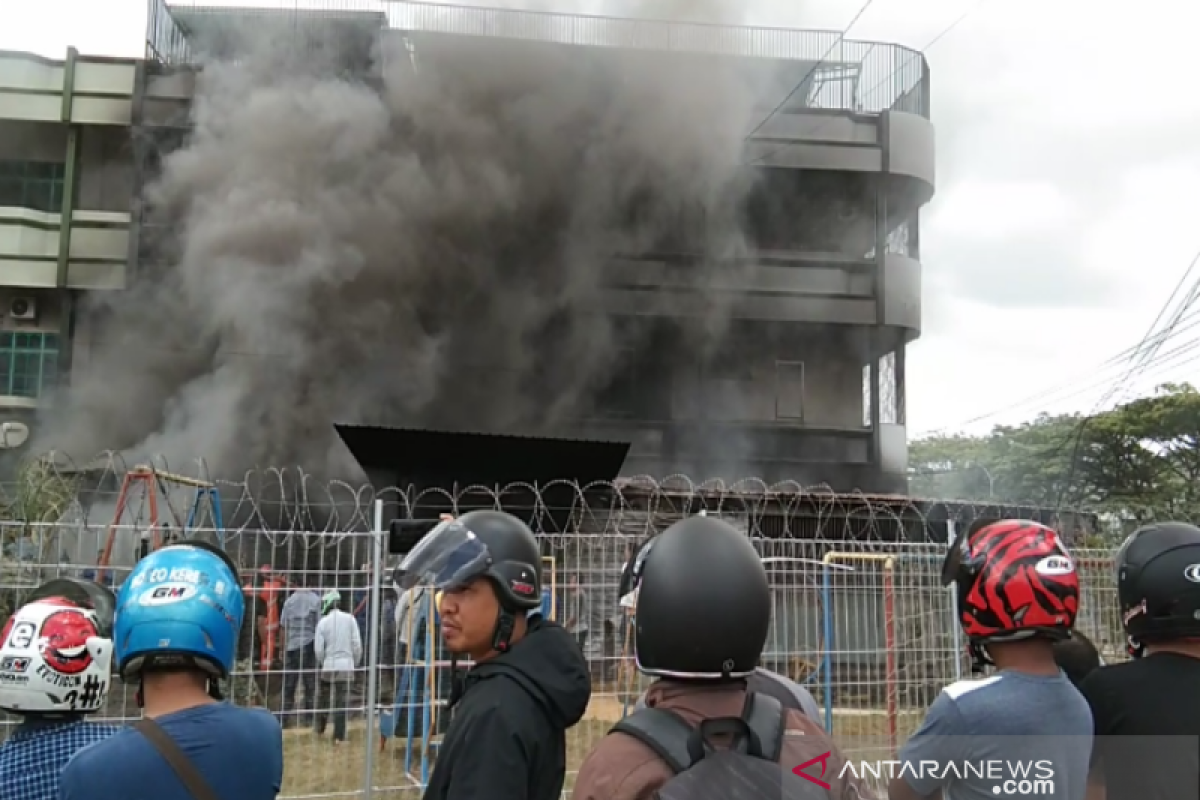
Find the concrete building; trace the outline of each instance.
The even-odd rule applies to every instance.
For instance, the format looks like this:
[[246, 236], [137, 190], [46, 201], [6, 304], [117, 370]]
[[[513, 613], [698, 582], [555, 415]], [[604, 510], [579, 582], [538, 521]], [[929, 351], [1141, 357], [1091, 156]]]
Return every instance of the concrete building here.
[[[312, 18], [358, 31], [364, 64], [377, 37], [397, 36], [426, 64], [437, 63], [439, 37], [487, 37], [489, 52], [528, 51], [534, 42], [589, 47], [617, 58], [631, 49], [661, 53], [663, 58], [734, 57], [750, 69], [789, 75], [790, 99], [745, 142], [745, 161], [763, 174], [747, 212], [755, 255], [751, 264], [738, 264], [723, 290], [734, 318], [725, 348], [710, 358], [657, 360], [653, 352], [628, 353], [617, 380], [587, 418], [578, 420], [565, 435], [630, 443], [622, 474], [673, 475], [827, 483], [837, 490], [904, 491], [906, 465], [905, 349], [921, 333], [919, 212], [934, 192], [934, 134], [929, 119], [929, 75], [923, 56], [897, 45], [839, 40], [838, 33], [728, 27], [452, 7], [414, 2], [368, 4], [374, 11], [326, 12]], [[71, 312], [73, 296], [81, 291], [118, 291], [136, 276], [139, 262], [154, 245], [154, 232], [141, 228], [135, 196], [158, 155], [183, 135], [190, 78], [186, 68], [196, 49], [227, 40], [221, 32], [257, 24], [272, 15], [151, 0], [145, 64], [70, 57], [63, 64], [9, 54], [0, 56], [0, 158], [0, 313], [0, 407], [33, 407], [45, 386], [86, 354], [89, 331]], [[602, 304], [611, 315], [664, 315], [645, 300], [647, 293], [677, 293], [676, 314], [704, 300], [689, 291], [687, 245], [675, 251], [615, 258]]]
[[143, 61], [82, 56], [72, 49], [63, 60], [51, 60], [24, 53], [0, 52], [0, 432], [0, 448], [20, 446], [37, 411], [71, 370], [86, 361], [94, 320], [77, 312], [81, 294], [124, 290], [136, 271], [138, 239], [135, 224], [137, 175], [133, 135], [135, 97], [145, 94], [146, 69]]

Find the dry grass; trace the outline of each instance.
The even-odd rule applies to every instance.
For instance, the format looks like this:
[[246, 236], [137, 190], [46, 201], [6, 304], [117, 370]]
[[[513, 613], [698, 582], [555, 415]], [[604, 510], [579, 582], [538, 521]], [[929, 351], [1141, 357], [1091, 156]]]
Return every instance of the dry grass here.
[[[321, 796], [356, 796], [362, 787], [365, 759], [364, 726], [359, 722], [348, 727], [348, 741], [335, 747], [327, 735], [321, 739], [308, 729], [288, 730], [284, 732], [285, 760], [284, 786], [280, 796], [290, 798]], [[413, 749], [410, 774], [405, 771], [406, 749], [404, 739], [390, 739], [382, 751], [377, 737], [373, 744], [375, 751], [374, 778], [375, 796], [392, 800], [419, 800], [421, 793], [419, 784], [421, 764], [419, 746]], [[568, 768], [567, 791], [571, 786], [574, 774], [593, 744], [608, 731], [610, 723], [585, 719], [568, 734]]]
[[[320, 739], [309, 729], [291, 729], [284, 732], [285, 756], [285, 777], [281, 798], [357, 796], [362, 788], [365, 759], [364, 724], [356, 721], [348, 728], [348, 741], [335, 747], [327, 735]], [[382, 751], [377, 737], [372, 744], [375, 749], [374, 778], [375, 796], [389, 800], [420, 800], [420, 745], [413, 748], [410, 773], [405, 770], [406, 747], [404, 739], [390, 739]], [[568, 733], [568, 775], [565, 789], [569, 793], [577, 770], [589, 751], [606, 733], [620, 713], [621, 704], [614, 698], [601, 696], [594, 699], [587, 718]], [[836, 738], [848, 749], [861, 753], [875, 742], [880, 746], [888, 740], [887, 714], [871, 711], [863, 713], [835, 713]], [[898, 722], [898, 734], [901, 742], [920, 720], [920, 713], [902, 714]]]

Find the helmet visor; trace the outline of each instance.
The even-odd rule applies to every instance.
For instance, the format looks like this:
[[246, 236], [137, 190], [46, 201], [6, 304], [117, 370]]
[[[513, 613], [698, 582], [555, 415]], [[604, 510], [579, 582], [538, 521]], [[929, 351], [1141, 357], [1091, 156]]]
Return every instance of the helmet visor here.
[[456, 520], [445, 520], [427, 534], [405, 558], [397, 569], [397, 584], [403, 591], [418, 585], [432, 586], [440, 590], [457, 588], [484, 573], [493, 561], [486, 546], [475, 534]]
[[53, 597], [62, 597], [83, 608], [91, 609], [95, 612], [96, 624], [101, 636], [108, 638], [112, 636], [115, 614], [116, 598], [112, 590], [95, 582], [74, 578], [55, 578], [35, 588], [25, 601], [28, 604], [36, 601]]

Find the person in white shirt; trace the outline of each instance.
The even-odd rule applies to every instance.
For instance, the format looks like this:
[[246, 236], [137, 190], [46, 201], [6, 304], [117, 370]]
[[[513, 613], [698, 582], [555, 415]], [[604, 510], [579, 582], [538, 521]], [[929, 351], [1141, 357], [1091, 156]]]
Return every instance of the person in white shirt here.
[[322, 597], [322, 618], [316, 628], [314, 647], [317, 662], [320, 666], [320, 678], [318, 692], [318, 709], [315, 720], [315, 731], [318, 736], [323, 735], [329, 715], [333, 716], [333, 741], [336, 745], [346, 740], [346, 714], [349, 688], [362, 656], [362, 640], [355, 618], [344, 610], [342, 597], [337, 590], [332, 590]]

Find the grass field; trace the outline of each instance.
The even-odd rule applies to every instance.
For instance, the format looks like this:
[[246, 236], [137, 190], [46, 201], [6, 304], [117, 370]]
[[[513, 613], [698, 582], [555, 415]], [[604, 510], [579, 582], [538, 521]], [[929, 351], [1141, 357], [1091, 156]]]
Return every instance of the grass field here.
[[[363, 722], [350, 724], [347, 742], [335, 747], [327, 736], [319, 739], [308, 729], [285, 730], [285, 778], [281, 798], [357, 796], [363, 784], [366, 747]], [[391, 800], [417, 800], [420, 796], [420, 753], [414, 748], [411, 775], [405, 772], [405, 740], [390, 739], [382, 751], [377, 737], [371, 744], [376, 749], [373, 776], [374, 795]], [[883, 753], [869, 752], [886, 746], [888, 735], [887, 715], [881, 710], [847, 711], [834, 711], [835, 736], [847, 751], [855, 751], [855, 756], [882, 757]], [[620, 714], [620, 704], [614, 698], [602, 696], [593, 699], [587, 718], [568, 733], [568, 773], [566, 789], [569, 793], [576, 771], [592, 747], [603, 737]], [[919, 721], [920, 713], [900, 716], [897, 727], [901, 742]]]

